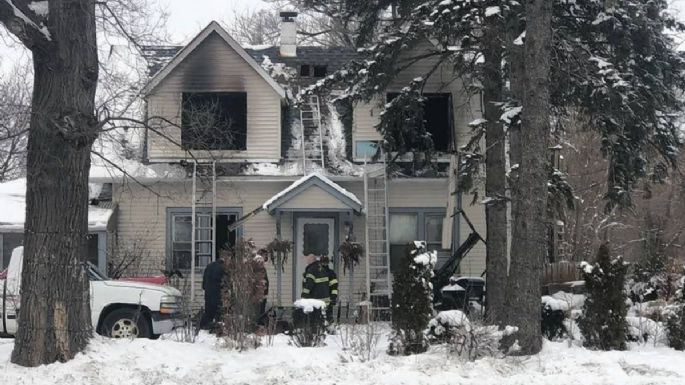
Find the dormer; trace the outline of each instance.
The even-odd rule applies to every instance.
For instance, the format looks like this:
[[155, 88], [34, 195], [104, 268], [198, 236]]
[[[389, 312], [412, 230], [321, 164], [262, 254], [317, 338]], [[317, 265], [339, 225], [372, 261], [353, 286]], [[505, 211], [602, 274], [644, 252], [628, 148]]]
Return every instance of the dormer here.
[[147, 153], [149, 162], [171, 162], [185, 160], [214, 160], [224, 162], [264, 161], [275, 162], [281, 158], [281, 107], [285, 100], [285, 91], [218, 23], [212, 22], [153, 76], [143, 90], [147, 104], [147, 117], [152, 122], [147, 134]]

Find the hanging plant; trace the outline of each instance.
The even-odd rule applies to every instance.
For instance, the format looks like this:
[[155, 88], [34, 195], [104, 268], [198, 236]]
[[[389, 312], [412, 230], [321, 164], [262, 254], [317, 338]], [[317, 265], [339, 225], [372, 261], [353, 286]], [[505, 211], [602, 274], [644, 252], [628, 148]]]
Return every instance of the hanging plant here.
[[265, 249], [271, 260], [274, 266], [280, 266], [281, 270], [285, 272], [285, 266], [287, 262], [288, 256], [292, 249], [292, 242], [288, 240], [281, 240], [275, 239], [267, 245]]
[[338, 249], [341, 259], [343, 263], [343, 271], [349, 271], [355, 266], [359, 264], [362, 257], [364, 253], [364, 249], [361, 243], [356, 242], [348, 240], [344, 240], [340, 245]]

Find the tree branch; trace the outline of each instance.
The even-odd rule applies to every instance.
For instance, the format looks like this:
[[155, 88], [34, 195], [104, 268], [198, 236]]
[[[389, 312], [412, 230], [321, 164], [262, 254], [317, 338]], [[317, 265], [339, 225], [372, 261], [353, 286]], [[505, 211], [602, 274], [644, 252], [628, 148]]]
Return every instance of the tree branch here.
[[42, 44], [49, 44], [52, 40], [51, 35], [48, 29], [33, 11], [30, 11], [28, 7], [28, 1], [24, 0], [0, 0], [0, 22], [28, 48], [33, 49]]

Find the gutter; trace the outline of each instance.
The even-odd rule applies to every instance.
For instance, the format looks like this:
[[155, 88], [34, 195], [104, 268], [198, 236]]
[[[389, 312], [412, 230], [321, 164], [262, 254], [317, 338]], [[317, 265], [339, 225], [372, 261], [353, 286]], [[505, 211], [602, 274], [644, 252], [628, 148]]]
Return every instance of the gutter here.
[[[217, 178], [217, 183], [246, 182], [293, 182], [302, 178], [302, 175], [284, 176], [271, 176], [256, 175], [252, 176], [237, 176]], [[153, 178], [145, 177], [135, 177], [136, 181], [143, 183], [161, 183], [189, 182], [193, 179], [189, 177], [157, 177]], [[119, 184], [135, 182], [132, 177], [124, 176], [119, 177], [93, 177], [89, 178], [89, 183], [117, 183]], [[398, 178], [389, 180], [390, 183], [415, 183], [418, 179], [422, 182], [435, 183], [440, 183], [445, 182], [448, 178]], [[363, 176], [327, 176], [327, 178], [335, 182], [363, 182]]]

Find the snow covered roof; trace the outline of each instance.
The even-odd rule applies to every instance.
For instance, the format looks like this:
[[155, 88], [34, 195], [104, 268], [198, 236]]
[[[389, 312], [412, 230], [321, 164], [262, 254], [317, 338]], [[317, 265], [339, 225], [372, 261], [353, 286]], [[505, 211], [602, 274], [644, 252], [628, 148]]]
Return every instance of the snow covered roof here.
[[[152, 90], [178, 66], [189, 55], [207, 38], [214, 33], [218, 35], [239, 55], [278, 93], [281, 98], [285, 97], [285, 90], [236, 42], [228, 33], [228, 32], [215, 21], [213, 21], [204, 29], [187, 45], [178, 51], [168, 63], [162, 66], [160, 71], [156, 73], [142, 90], [145, 95]], [[166, 47], [169, 53], [169, 47]]]
[[352, 193], [343, 188], [320, 173], [312, 173], [301, 178], [293, 183], [289, 186], [266, 201], [263, 205], [263, 209], [271, 213], [277, 209], [283, 207], [294, 198], [313, 187], [317, 187], [341, 203], [347, 208], [359, 213], [361, 212], [363, 206], [360, 200]]
[[[298, 46], [297, 51], [297, 56], [293, 57], [280, 57], [279, 46], [260, 45], [256, 46], [248, 45], [243, 45], [242, 47], [246, 53], [254, 59], [256, 63], [262, 63], [266, 55], [273, 63], [283, 63], [288, 67], [296, 69], [305, 64], [310, 65], [323, 66], [327, 66], [327, 72], [331, 73], [343, 67], [346, 63], [360, 55], [354, 49], [343, 47]], [[176, 56], [183, 46], [179, 46], [160, 45], [158, 46], [143, 46], [143, 55], [148, 62], [148, 72], [151, 77], [155, 75], [168, 63]]]
[[[24, 227], [26, 207], [25, 199], [26, 189], [26, 178], [22, 178], [0, 184], [0, 207], [3, 207], [0, 211], [0, 232], [15, 232], [22, 231]], [[108, 222], [114, 212], [114, 208], [106, 208], [89, 205], [88, 218], [88, 223], [89, 231], [102, 231], [106, 230]]]

